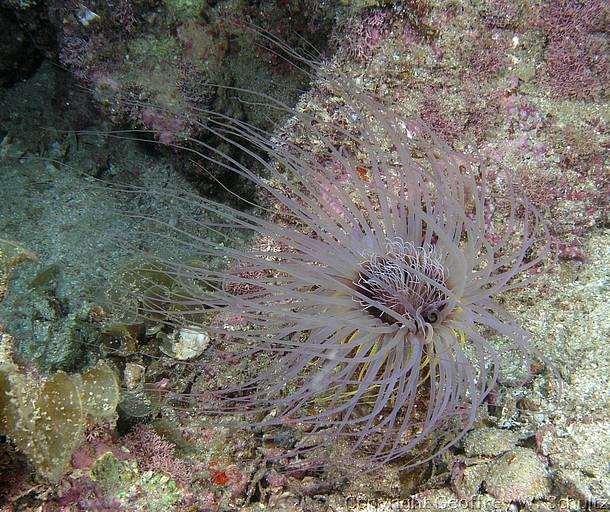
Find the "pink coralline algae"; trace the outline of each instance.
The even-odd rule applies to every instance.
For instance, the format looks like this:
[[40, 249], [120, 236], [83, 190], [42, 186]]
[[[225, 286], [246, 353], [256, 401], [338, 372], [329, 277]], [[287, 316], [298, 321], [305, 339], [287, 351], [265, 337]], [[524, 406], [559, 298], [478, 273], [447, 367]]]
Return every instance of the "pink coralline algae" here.
[[608, 58], [608, 26], [609, 16], [608, 3], [602, 0], [585, 1], [561, 0], [554, 0], [543, 3], [535, 28], [540, 28], [548, 40], [544, 57], [548, 83], [556, 96], [572, 98], [591, 98], [603, 96], [607, 91], [607, 83], [610, 72], [610, 64]]
[[66, 38], [59, 53], [59, 59], [61, 64], [65, 66], [78, 78], [82, 80], [87, 80], [93, 68], [93, 64], [94, 56], [100, 41], [96, 39], [85, 39], [81, 37], [74, 36]]
[[456, 115], [447, 115], [445, 109], [439, 100], [444, 96], [443, 92], [437, 89], [429, 87], [425, 91], [424, 96], [420, 104], [419, 111], [421, 118], [446, 140], [452, 143], [464, 129], [464, 124]]
[[508, 0], [487, 0], [482, 15], [484, 21], [487, 28], [492, 29], [515, 29], [519, 27], [524, 8], [520, 3]]
[[172, 114], [148, 107], [142, 110], [141, 118], [145, 127], [154, 131], [159, 141], [164, 144], [171, 144], [177, 142], [178, 134], [186, 129], [186, 124], [185, 120], [172, 115]]
[[506, 49], [501, 41], [488, 36], [482, 37], [482, 34], [474, 33], [470, 36], [479, 40], [469, 57], [468, 62], [470, 70], [473, 71], [480, 76], [481, 74], [490, 75], [497, 75], [504, 69], [508, 62]]
[[375, 9], [359, 23], [357, 23], [352, 27], [350, 36], [348, 36], [348, 41], [353, 41], [353, 44], [348, 44], [348, 53], [355, 59], [359, 61], [366, 61], [377, 46], [383, 39], [387, 31], [387, 23], [386, 12], [381, 9]]
[[601, 95], [605, 89], [604, 76], [608, 78], [608, 60], [605, 47], [606, 45], [592, 36], [580, 34], [576, 39], [561, 39], [552, 41], [547, 48], [546, 57], [547, 70], [549, 82], [552, 88], [558, 96], [577, 98], [595, 97]]
[[118, 0], [111, 3], [112, 8], [111, 15], [112, 19], [116, 26], [120, 27], [123, 30], [128, 33], [132, 32], [136, 24], [136, 15], [134, 12], [133, 0]]
[[125, 508], [121, 501], [117, 498], [111, 497], [101, 497], [101, 498], [89, 501], [84, 501], [79, 503], [81, 510], [93, 511], [100, 512], [119, 512], [125, 510]]
[[140, 424], [136, 426], [132, 432], [126, 438], [126, 445], [134, 454], [138, 460], [139, 467], [144, 471], [152, 471], [165, 473], [172, 477], [175, 481], [183, 485], [189, 482], [192, 477], [192, 468], [190, 464], [176, 457], [175, 452], [175, 446], [169, 441], [157, 434], [152, 427]]

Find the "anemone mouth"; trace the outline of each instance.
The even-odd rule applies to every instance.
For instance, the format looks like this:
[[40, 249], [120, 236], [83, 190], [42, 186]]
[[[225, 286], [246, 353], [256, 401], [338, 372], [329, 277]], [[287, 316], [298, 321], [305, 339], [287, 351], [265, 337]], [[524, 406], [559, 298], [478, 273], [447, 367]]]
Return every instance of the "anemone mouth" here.
[[362, 265], [353, 281], [353, 286], [358, 295], [353, 297], [365, 312], [389, 325], [399, 324], [401, 328], [405, 328], [414, 333], [425, 333], [443, 318], [448, 299], [446, 279], [446, 269], [434, 245], [418, 246], [411, 242], [406, 242], [398, 237], [387, 241], [385, 255], [371, 255]]

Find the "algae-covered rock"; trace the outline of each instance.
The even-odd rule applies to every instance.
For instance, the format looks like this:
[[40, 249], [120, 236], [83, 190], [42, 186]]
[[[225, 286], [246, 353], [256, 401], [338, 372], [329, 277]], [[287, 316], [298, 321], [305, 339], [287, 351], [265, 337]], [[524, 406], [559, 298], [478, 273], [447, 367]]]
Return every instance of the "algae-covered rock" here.
[[468, 434], [464, 441], [464, 448], [467, 456], [497, 456], [513, 448], [519, 439], [518, 435], [511, 431], [489, 427], [485, 427], [473, 431]]
[[165, 512], [174, 510], [174, 506], [180, 499], [182, 494], [176, 484], [169, 476], [151, 471], [142, 471], [134, 461], [120, 460], [110, 452], [106, 452], [100, 458], [96, 460], [89, 472], [89, 476], [105, 496], [113, 497], [118, 510], [123, 510], [123, 503], [128, 503], [129, 507], [124, 510], [144, 510], [151, 512]]
[[100, 487], [103, 493], [108, 496], [117, 496], [132, 484], [135, 477], [135, 473], [129, 463], [118, 459], [110, 452], [106, 452], [96, 461], [90, 471], [91, 480], [97, 483]]
[[5, 344], [10, 345], [12, 340], [8, 335], [2, 335], [3, 356], [0, 360], [0, 429], [30, 461], [42, 477], [52, 481], [57, 481], [62, 477], [68, 465], [71, 455], [81, 442], [85, 419], [88, 414], [95, 418], [113, 416], [119, 400], [119, 386], [113, 372], [104, 362], [100, 362], [93, 368], [81, 375], [70, 375], [61, 371], [44, 381], [34, 375], [23, 372], [6, 356]]
[[6, 240], [0, 239], [0, 303], [4, 298], [7, 290], [8, 280], [11, 270], [18, 264], [28, 260], [32, 260], [36, 259], [35, 255], [17, 243]]
[[528, 503], [535, 499], [547, 498], [551, 490], [551, 484], [547, 468], [534, 451], [524, 448], [516, 447], [507, 452], [493, 465], [486, 479], [486, 487], [488, 492], [497, 499], [506, 503], [515, 502]]
[[472, 499], [479, 493], [483, 482], [487, 476], [489, 468], [489, 463], [480, 463], [470, 466], [464, 467], [459, 475], [454, 475], [452, 486], [457, 495], [462, 499]]
[[[41, 373], [52, 374], [60, 369], [70, 374], [81, 371], [95, 362], [95, 358], [90, 347], [99, 346], [99, 328], [93, 324], [90, 313], [92, 305], [81, 297], [77, 303], [71, 300], [61, 289], [67, 285], [64, 272], [67, 267], [56, 263], [42, 266], [38, 263], [18, 273], [11, 282], [10, 292], [1, 307], [6, 330], [14, 335], [18, 341], [13, 351], [14, 359], [21, 363], [32, 363]], [[31, 257], [13, 244], [11, 253], [0, 248], [0, 252], [6, 256], [6, 265], [12, 268], [21, 259]], [[0, 283], [0, 296], [4, 285]]]

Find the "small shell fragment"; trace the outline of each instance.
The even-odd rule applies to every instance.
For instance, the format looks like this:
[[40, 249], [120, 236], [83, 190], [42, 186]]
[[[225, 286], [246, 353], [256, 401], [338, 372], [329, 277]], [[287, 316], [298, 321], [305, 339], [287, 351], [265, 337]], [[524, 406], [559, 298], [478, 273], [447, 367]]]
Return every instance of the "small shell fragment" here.
[[209, 345], [210, 341], [209, 334], [195, 327], [184, 327], [174, 334], [170, 350], [162, 350], [169, 356], [179, 360], [187, 360], [195, 358], [202, 354]]

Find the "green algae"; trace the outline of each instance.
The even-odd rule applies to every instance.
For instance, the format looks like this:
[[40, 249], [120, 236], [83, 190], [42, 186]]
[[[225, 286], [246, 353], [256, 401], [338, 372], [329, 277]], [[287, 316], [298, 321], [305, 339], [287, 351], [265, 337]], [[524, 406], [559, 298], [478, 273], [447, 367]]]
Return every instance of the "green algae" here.
[[208, 0], [163, 0], [168, 12], [178, 19], [185, 19], [201, 15], [205, 8], [208, 7]]
[[133, 484], [137, 477], [135, 469], [131, 463], [117, 459], [111, 452], [107, 452], [97, 459], [90, 470], [90, 474], [91, 480], [97, 483], [105, 495], [119, 497], [125, 495], [125, 491]]
[[153, 512], [163, 512], [173, 510], [173, 506], [180, 500], [182, 493], [174, 481], [168, 476], [150, 471], [141, 472], [135, 462], [131, 461], [120, 460], [110, 452], [106, 453], [96, 460], [89, 472], [91, 478], [100, 488], [105, 495], [115, 497], [121, 501], [130, 504], [138, 509]]

